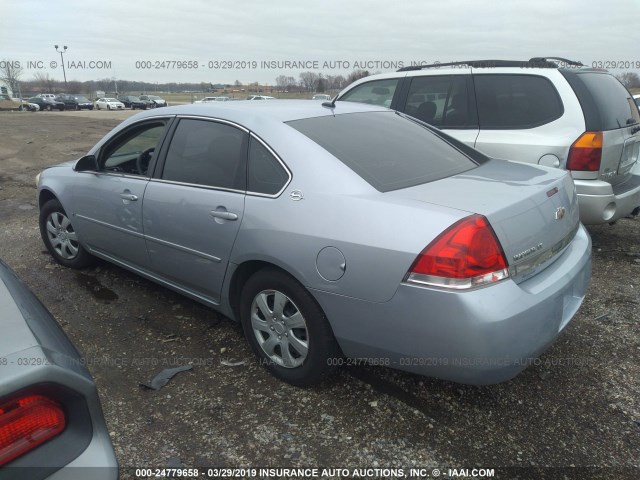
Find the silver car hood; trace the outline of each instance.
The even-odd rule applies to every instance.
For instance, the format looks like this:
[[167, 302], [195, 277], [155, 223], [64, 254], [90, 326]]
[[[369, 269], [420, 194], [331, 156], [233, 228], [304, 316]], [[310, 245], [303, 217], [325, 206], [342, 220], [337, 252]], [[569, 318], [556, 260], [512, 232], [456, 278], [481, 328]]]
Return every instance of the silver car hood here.
[[[579, 225], [579, 214], [576, 194], [571, 177], [564, 171], [535, 165], [499, 160], [491, 160], [483, 165], [461, 174], [437, 181], [389, 193], [412, 200], [436, 204], [483, 215], [488, 218], [502, 246], [510, 266], [527, 267], [527, 277], [539, 269], [542, 264], [548, 265], [572, 239]], [[540, 261], [534, 265], [536, 259]]]

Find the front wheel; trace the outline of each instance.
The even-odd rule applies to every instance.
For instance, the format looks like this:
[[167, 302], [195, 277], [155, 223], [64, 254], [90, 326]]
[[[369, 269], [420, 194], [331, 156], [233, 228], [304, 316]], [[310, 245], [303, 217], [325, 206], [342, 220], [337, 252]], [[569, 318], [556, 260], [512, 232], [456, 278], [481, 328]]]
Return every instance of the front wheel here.
[[298, 386], [308, 386], [320, 382], [332, 372], [338, 362], [332, 361], [341, 355], [330, 325], [319, 305], [306, 289], [294, 279], [280, 270], [268, 268], [257, 272], [247, 281], [242, 291], [240, 302], [240, 316], [245, 336], [259, 360], [273, 375], [291, 384]]
[[52, 199], [44, 204], [40, 211], [39, 222], [41, 236], [46, 247], [49, 252], [57, 262], [64, 266], [79, 269], [84, 268], [92, 264], [94, 259], [82, 246], [79, 242], [75, 231], [67, 215], [58, 200]]

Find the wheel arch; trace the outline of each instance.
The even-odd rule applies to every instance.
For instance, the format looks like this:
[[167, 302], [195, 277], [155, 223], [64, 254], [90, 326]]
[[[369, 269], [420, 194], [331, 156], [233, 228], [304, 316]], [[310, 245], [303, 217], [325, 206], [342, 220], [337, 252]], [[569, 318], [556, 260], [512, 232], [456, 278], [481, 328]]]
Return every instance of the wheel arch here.
[[[243, 288], [249, 278], [260, 270], [267, 268], [272, 268], [278, 270], [291, 277], [306, 289], [305, 284], [297, 276], [287, 269], [282, 266], [266, 260], [254, 260], [247, 260], [236, 266], [232, 273], [228, 282], [228, 295], [227, 295], [231, 317], [233, 321], [240, 322], [240, 299]], [[316, 302], [320, 306], [314, 295], [307, 289]]]
[[38, 206], [40, 210], [44, 204], [50, 200], [54, 199], [59, 201], [59, 200], [55, 194], [51, 191], [48, 189], [44, 188], [39, 192], [38, 199]]

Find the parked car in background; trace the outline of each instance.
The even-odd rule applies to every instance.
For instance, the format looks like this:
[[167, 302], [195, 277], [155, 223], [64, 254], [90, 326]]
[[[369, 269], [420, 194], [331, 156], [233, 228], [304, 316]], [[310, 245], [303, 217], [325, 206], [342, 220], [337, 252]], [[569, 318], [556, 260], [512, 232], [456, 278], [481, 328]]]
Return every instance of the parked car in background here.
[[124, 109], [125, 105], [121, 102], [113, 98], [105, 97], [107, 98], [100, 98], [95, 102], [95, 106], [97, 110], [113, 110]]
[[233, 102], [186, 105], [142, 112], [120, 124], [79, 160], [46, 169], [39, 175], [38, 192], [41, 236], [49, 252], [62, 266], [86, 268], [96, 255], [205, 304], [238, 321], [261, 364], [278, 377], [298, 386], [318, 382], [340, 363], [341, 354], [377, 364], [465, 383], [486, 384], [511, 379], [552, 343], [578, 310], [590, 280], [591, 242], [579, 219], [577, 200], [570, 174], [555, 168], [491, 159], [436, 129], [405, 115], [383, 108], [344, 102], [332, 109], [308, 100]]
[[323, 100], [321, 101], [331, 100], [331, 96], [326, 94], [316, 94], [312, 96], [312, 100]]
[[275, 99], [275, 97], [263, 95], [251, 95], [247, 97], [246, 100], [271, 100]]
[[54, 318], [20, 279], [0, 259], [0, 327], [2, 331], [0, 338], [0, 477], [5, 480], [57, 479], [61, 480], [86, 479], [89, 466], [91, 478], [113, 480], [118, 479], [118, 466], [104, 419], [96, 387], [83, 359]]
[[634, 101], [638, 108], [639, 110], [640, 108], [640, 95], [634, 95]]
[[141, 95], [140, 98], [141, 100], [146, 101], [152, 102], [153, 107], [164, 107], [168, 106], [168, 104], [165, 100], [158, 96], [154, 95]]
[[15, 99], [11, 98], [8, 94], [0, 94], [0, 110], [22, 110], [25, 108], [23, 102], [19, 99]]
[[579, 197], [581, 221], [586, 224], [603, 224], [640, 211], [640, 171], [634, 172], [640, 153], [640, 115], [629, 92], [614, 76], [605, 71], [584, 68], [577, 62], [558, 59], [573, 68], [559, 68], [551, 59], [535, 58], [528, 61], [487, 60], [407, 67], [395, 72], [375, 75], [358, 80], [339, 93], [338, 100], [379, 105], [403, 112], [439, 128], [448, 134], [494, 158], [509, 159], [561, 168], [571, 172]]
[[151, 107], [150, 106], [153, 102], [149, 101], [145, 101], [136, 96], [118, 96], [118, 100], [124, 104], [126, 108], [131, 108], [132, 110], [139, 109], [144, 110]]
[[205, 97], [201, 100], [198, 100], [193, 102], [194, 104], [203, 103], [217, 102], [228, 101], [230, 100], [230, 98], [225, 96], [215, 96], [211, 97]]
[[62, 102], [49, 97], [42, 97], [38, 96], [36, 97], [32, 97], [27, 101], [30, 103], [37, 104], [40, 110], [44, 110], [48, 111], [57, 110], [61, 111], [65, 110], [65, 104]]
[[42, 94], [38, 94], [37, 97], [46, 98], [55, 99], [57, 95], [49, 93], [40, 93]]
[[93, 110], [94, 106], [93, 102], [89, 100], [89, 99], [82, 95], [68, 94], [61, 94], [55, 98], [56, 100], [64, 103], [67, 110], [83, 110], [81, 109]]

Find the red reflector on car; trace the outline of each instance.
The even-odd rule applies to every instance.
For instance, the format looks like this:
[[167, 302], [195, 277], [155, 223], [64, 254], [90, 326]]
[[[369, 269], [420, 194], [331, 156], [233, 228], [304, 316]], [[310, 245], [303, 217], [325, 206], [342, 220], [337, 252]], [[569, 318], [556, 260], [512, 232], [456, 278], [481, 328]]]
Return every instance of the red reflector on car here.
[[459, 221], [447, 229], [429, 244], [415, 260], [405, 280], [412, 283], [440, 286], [461, 289], [469, 288], [495, 282], [508, 277], [508, 267], [504, 254], [497, 238], [486, 218], [480, 215], [473, 215]]
[[567, 169], [578, 171], [598, 171], [600, 168], [603, 143], [603, 137], [602, 132], [585, 132], [573, 143], [570, 149], [567, 161]]
[[61, 433], [67, 424], [61, 405], [46, 397], [39, 395], [30, 395], [13, 400], [0, 406], [0, 466], [4, 465], [22, 455], [30, 451]]

